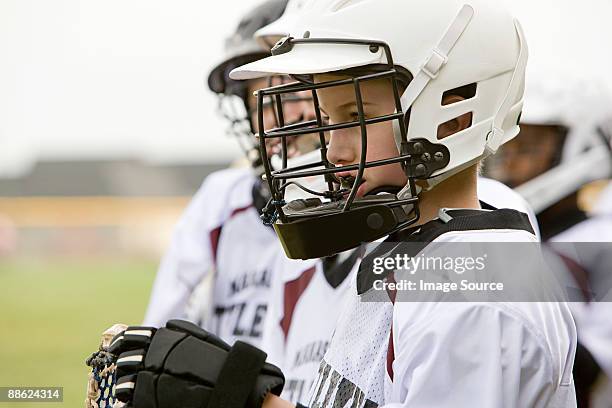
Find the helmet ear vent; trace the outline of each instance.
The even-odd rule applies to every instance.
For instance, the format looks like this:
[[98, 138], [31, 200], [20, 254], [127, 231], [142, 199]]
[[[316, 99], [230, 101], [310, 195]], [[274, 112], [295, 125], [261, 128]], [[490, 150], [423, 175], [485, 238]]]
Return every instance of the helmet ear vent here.
[[[439, 125], [437, 131], [437, 136], [438, 140], [451, 136], [472, 126], [474, 113], [472, 112], [465, 112]], [[449, 106], [461, 102], [472, 99], [476, 96], [477, 90], [477, 83], [472, 83], [470, 84], [461, 86], [444, 92], [442, 96], [441, 106]]]
[[[437, 132], [437, 136], [438, 140], [444, 139], [471, 127], [473, 123], [473, 112], [467, 112], [439, 125]], [[467, 124], [462, 124], [461, 122], [465, 121], [464, 116], [469, 115], [466, 119], [468, 120]]]
[[460, 96], [465, 100], [473, 99], [476, 95], [477, 89], [477, 83], [472, 83], [467, 85], [466, 85], [449, 90], [443, 93], [441, 101], [441, 106], [449, 106], [460, 101], [453, 101], [455, 102], [448, 101], [448, 97], [452, 95]]

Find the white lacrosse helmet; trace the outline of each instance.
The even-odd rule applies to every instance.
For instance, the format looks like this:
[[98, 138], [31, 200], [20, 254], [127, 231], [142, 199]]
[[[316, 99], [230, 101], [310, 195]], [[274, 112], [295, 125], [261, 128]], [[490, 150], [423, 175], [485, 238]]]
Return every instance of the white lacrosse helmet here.
[[[419, 218], [416, 180], [421, 180], [430, 188], [480, 161], [518, 134], [523, 98], [528, 50], [520, 24], [497, 0], [307, 0], [300, 3], [299, 11], [282, 18], [278, 26], [257, 33], [264, 37], [289, 32], [290, 36], [281, 39], [272, 50], [272, 56], [234, 69], [229, 76], [237, 81], [278, 74], [293, 75], [306, 83], [259, 90], [258, 98], [275, 95], [279, 101], [282, 92], [312, 91], [317, 106], [316, 89], [354, 83], [358, 102], [358, 84], [374, 78], [392, 77], [396, 114], [375, 118], [365, 118], [361, 105], [359, 121], [325, 126], [320, 119], [298, 126], [294, 124], [267, 131], [260, 126], [260, 140], [277, 137], [281, 139], [311, 132], [323, 136], [326, 131], [384, 121], [393, 121], [399, 156], [383, 162], [367, 162], [363, 151], [359, 165], [337, 167], [327, 162], [325, 145], [321, 150], [321, 162], [312, 166], [324, 165], [325, 171], [318, 172], [302, 168], [276, 171], [264, 160], [266, 176], [271, 187], [275, 212], [267, 218], [274, 225], [289, 256], [301, 258], [316, 257], [337, 253], [403, 229], [415, 222]], [[346, 199], [346, 192], [330, 189], [322, 194], [329, 202], [310, 200], [303, 205], [285, 206], [282, 187], [287, 180], [319, 174], [329, 176], [348, 170], [358, 170], [358, 174]], [[365, 168], [385, 165], [401, 162], [409, 179], [402, 192], [355, 199]], [[472, 114], [472, 126], [439, 140], [438, 126], [468, 113]], [[306, 80], [313, 74], [349, 72], [350, 79], [315, 83]], [[461, 102], [442, 105], [445, 93], [462, 92], [470, 90]], [[367, 126], [361, 126], [362, 141], [366, 139]], [[409, 83], [401, 92], [398, 83]], [[352, 75], [358, 71], [372, 74]]]

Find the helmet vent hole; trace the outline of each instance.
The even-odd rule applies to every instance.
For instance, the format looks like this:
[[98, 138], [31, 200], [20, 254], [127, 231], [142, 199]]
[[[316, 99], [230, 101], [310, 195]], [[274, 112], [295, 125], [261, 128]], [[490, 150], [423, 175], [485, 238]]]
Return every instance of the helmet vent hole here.
[[477, 83], [472, 83], [460, 87], [449, 90], [443, 93], [441, 101], [441, 106], [447, 106], [462, 101], [455, 98], [449, 98], [452, 96], [460, 96], [464, 100], [473, 99], [476, 95], [477, 87]]
[[438, 126], [437, 135], [438, 140], [444, 139], [471, 127], [473, 123], [473, 112], [467, 112], [457, 117], [443, 123]]

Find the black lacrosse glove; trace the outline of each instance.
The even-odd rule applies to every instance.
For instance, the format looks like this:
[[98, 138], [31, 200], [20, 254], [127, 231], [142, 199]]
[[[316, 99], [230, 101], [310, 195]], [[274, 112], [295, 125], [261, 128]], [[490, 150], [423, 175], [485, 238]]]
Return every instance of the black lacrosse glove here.
[[284, 377], [280, 369], [266, 362], [266, 353], [246, 343], [238, 341], [231, 347], [218, 337], [189, 322], [178, 320], [171, 320], [162, 328], [156, 330], [149, 327], [129, 327], [114, 338], [108, 351], [118, 356], [117, 363], [115, 394], [119, 400], [135, 408], [260, 408], [268, 392], [279, 395], [284, 387]]

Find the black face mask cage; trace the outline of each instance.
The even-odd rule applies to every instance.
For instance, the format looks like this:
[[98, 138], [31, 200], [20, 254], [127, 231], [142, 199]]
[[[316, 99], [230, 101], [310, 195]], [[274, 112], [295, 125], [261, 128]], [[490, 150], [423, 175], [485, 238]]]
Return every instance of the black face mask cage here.
[[[254, 109], [249, 109], [248, 114], [250, 119], [253, 113], [262, 112], [264, 109], [271, 108], [274, 115], [274, 120], [275, 128], [281, 128], [281, 120], [280, 115], [285, 112], [283, 107], [293, 103], [308, 102], [312, 102], [312, 98], [308, 97], [300, 96], [294, 93], [280, 94], [280, 103], [277, 99], [276, 95], [271, 95], [267, 98], [265, 98], [261, 109], [258, 103]], [[268, 79], [268, 88], [273, 88], [279, 86], [287, 85], [291, 83], [286, 81], [292, 78], [285, 76], [270, 76]], [[293, 123], [300, 123], [304, 120], [303, 116], [293, 120]], [[280, 80], [280, 84], [275, 84], [275, 80]], [[279, 110], [278, 106], [279, 102], [281, 107]], [[262, 129], [261, 123], [259, 129]], [[255, 135], [258, 132], [254, 132]], [[254, 125], [252, 128], [255, 129]]]
[[[279, 219], [282, 225], [314, 217], [312, 213], [288, 213], [282, 208], [287, 204], [284, 199], [284, 190], [288, 185], [293, 184], [309, 193], [341, 204], [317, 212], [317, 217], [341, 213], [347, 213], [355, 208], [355, 200], [358, 189], [362, 182], [365, 169], [397, 163], [401, 164], [408, 179], [409, 198], [392, 197], [385, 201], [384, 205], [392, 209], [400, 209], [411, 204], [411, 216], [402, 221], [391, 231], [387, 231], [383, 236], [406, 228], [416, 222], [420, 216], [418, 204], [416, 180], [429, 178], [435, 171], [445, 167], [449, 161], [448, 149], [442, 145], [434, 145], [426, 139], [407, 140], [407, 130], [406, 115], [402, 108], [400, 98], [400, 81], [399, 74], [394, 64], [389, 46], [385, 42], [362, 40], [328, 39], [294, 39], [289, 37], [281, 40], [273, 50], [273, 55], [290, 51], [294, 44], [303, 43], [326, 43], [358, 45], [368, 46], [371, 52], [376, 53], [382, 48], [386, 57], [387, 63], [382, 65], [380, 72], [354, 76], [349, 78], [318, 83], [295, 83], [272, 87], [258, 91], [258, 109], [260, 152], [264, 158], [267, 140], [281, 138], [283, 166], [281, 170], [273, 170], [269, 160], [263, 160], [265, 175], [270, 187], [272, 198], [262, 217], [267, 224], [274, 224]], [[359, 120], [328, 125], [323, 122], [316, 90], [343, 85], [353, 85]], [[325, 133], [359, 126], [361, 134], [361, 156], [358, 164], [337, 167], [328, 161]], [[400, 134], [400, 151], [397, 157], [370, 162], [366, 162], [367, 146], [367, 125], [397, 120]], [[366, 119], [364, 110], [360, 83], [383, 78], [391, 79], [395, 108], [395, 113]], [[292, 168], [287, 168], [287, 138], [312, 133], [318, 134], [320, 139], [320, 161]], [[281, 95], [295, 92], [311, 91], [316, 119], [289, 125], [284, 124]], [[268, 130], [264, 129], [262, 110], [265, 98], [274, 97], [278, 114], [278, 128]], [[300, 186], [298, 179], [313, 176], [324, 176], [328, 189], [323, 192], [314, 192]], [[335, 174], [355, 170], [357, 174], [350, 190], [341, 189]], [[377, 200], [373, 205], [381, 205], [381, 201]]]
[[[250, 113], [247, 111], [242, 98], [232, 94], [228, 95], [223, 94], [219, 94], [217, 101], [217, 111], [220, 116], [224, 118], [227, 123], [226, 135], [237, 140], [241, 149], [247, 158], [253, 163], [261, 163], [258, 152], [258, 144], [254, 142], [253, 133], [253, 127], [250, 118]], [[254, 150], [257, 154], [253, 154]]]

